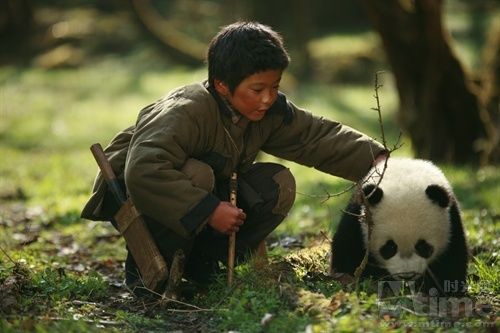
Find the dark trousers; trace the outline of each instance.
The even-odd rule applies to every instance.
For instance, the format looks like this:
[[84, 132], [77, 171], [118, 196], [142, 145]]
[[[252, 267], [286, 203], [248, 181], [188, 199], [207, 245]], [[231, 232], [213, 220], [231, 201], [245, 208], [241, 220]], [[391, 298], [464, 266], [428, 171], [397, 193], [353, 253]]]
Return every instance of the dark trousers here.
[[[290, 171], [281, 165], [273, 163], [256, 163], [246, 172], [238, 175], [238, 181], [237, 206], [246, 212], [247, 217], [236, 236], [236, 262], [242, 262], [257, 249], [259, 243], [263, 240], [282, 222], [292, 205], [295, 197], [295, 183]], [[155, 220], [145, 217], [146, 222], [161, 253], [170, 268], [174, 252], [178, 249], [182, 249], [186, 257], [184, 270], [186, 278], [203, 283], [210, 282], [217, 270], [219, 261], [223, 263], [227, 263], [228, 249], [228, 236], [216, 231], [208, 225], [196, 236], [192, 240], [182, 237]], [[128, 253], [126, 264], [126, 280], [129, 285], [138, 279], [137, 267], [132, 256]], [[229, 180], [216, 181], [215, 194], [223, 201], [229, 201]]]

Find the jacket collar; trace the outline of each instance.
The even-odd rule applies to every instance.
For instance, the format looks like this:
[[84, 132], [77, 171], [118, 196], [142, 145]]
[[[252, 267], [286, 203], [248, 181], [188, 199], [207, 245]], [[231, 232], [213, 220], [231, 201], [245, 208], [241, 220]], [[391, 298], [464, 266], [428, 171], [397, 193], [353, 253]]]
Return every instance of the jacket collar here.
[[203, 83], [205, 87], [210, 93], [217, 103], [218, 106], [220, 111], [224, 116], [229, 117], [230, 117], [233, 123], [237, 122], [241, 116], [241, 115], [236, 113], [236, 111], [229, 106], [228, 102], [223, 99], [217, 92], [214, 87], [210, 85], [208, 81], [206, 81]]

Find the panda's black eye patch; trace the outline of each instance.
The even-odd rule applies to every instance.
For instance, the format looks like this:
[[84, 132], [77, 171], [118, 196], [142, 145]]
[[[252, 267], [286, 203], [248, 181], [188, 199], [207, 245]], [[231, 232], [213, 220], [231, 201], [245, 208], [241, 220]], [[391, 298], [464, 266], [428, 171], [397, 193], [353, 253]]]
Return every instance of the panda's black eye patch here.
[[392, 257], [397, 253], [397, 248], [398, 250], [397, 244], [391, 239], [392, 240], [388, 240], [379, 250], [380, 253], [382, 257], [386, 260], [390, 259]]
[[431, 245], [427, 242], [424, 240], [421, 239], [416, 243], [415, 248], [415, 249], [418, 255], [424, 258], [429, 258], [432, 254], [434, 250], [432, 245]]
[[372, 205], [374, 205], [380, 202], [383, 196], [383, 192], [381, 188], [377, 187], [373, 184], [369, 184], [363, 187], [363, 192], [365, 196], [371, 195], [367, 198], [368, 202]]

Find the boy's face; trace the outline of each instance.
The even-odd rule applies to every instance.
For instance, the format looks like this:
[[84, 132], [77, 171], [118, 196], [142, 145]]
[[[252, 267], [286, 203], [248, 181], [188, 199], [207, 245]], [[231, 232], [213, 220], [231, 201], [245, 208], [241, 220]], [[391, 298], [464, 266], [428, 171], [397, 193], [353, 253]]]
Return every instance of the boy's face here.
[[280, 80], [281, 80], [282, 70], [267, 70], [250, 75], [244, 79], [236, 88], [232, 95], [229, 88], [224, 82], [215, 79], [215, 87], [219, 94], [225, 97], [230, 104], [234, 108], [244, 116], [251, 121], [259, 121], [264, 117], [267, 111], [277, 99]]

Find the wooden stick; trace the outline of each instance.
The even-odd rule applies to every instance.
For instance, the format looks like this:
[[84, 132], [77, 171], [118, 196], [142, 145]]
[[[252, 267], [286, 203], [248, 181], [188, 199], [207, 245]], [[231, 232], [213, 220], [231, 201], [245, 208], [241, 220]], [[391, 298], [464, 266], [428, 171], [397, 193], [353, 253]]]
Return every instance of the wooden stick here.
[[120, 206], [124, 204], [126, 200], [125, 195], [120, 187], [120, 186], [113, 170], [101, 146], [98, 142], [89, 147], [101, 171], [102, 175], [108, 186], [111, 192]]
[[91, 146], [91, 151], [99, 166], [102, 175], [107, 184], [109, 189], [115, 198], [121, 208], [115, 213], [114, 218], [117, 224], [117, 228], [124, 237], [129, 250], [138, 266], [142, 280], [147, 289], [157, 291], [163, 288], [164, 282], [168, 279], [169, 275], [168, 267], [155, 242], [144, 220], [133, 204], [131, 199], [127, 199], [125, 192], [123, 191], [110, 163], [107, 158], [100, 144], [96, 143]]
[[[235, 253], [236, 235], [234, 231], [229, 237], [228, 250], [228, 272], [227, 279], [228, 287], [232, 286], [234, 270]], [[232, 205], [236, 207], [237, 203], [237, 172], [232, 172], [230, 180], [230, 201]]]
[[169, 274], [169, 276], [165, 292], [162, 294], [168, 299], [177, 299], [178, 297], [179, 288], [182, 278], [184, 272], [185, 260], [185, 255], [182, 249], [177, 249], [174, 254]]

